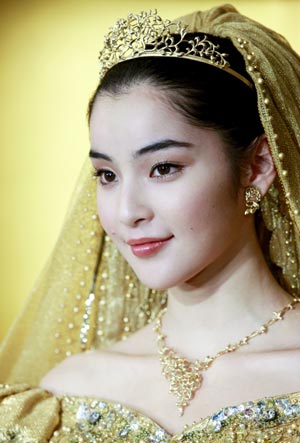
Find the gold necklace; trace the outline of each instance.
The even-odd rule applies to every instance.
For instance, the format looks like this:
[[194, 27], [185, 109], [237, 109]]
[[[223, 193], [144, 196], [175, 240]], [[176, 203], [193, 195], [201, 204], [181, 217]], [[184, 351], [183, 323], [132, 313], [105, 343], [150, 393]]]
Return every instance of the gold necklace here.
[[185, 409], [190, 403], [196, 392], [201, 386], [203, 378], [202, 372], [207, 370], [217, 358], [225, 354], [232, 352], [249, 343], [249, 341], [258, 336], [268, 332], [269, 327], [278, 321], [283, 319], [287, 311], [292, 310], [296, 304], [300, 302], [300, 298], [294, 298], [294, 300], [287, 305], [282, 310], [273, 313], [273, 317], [258, 329], [250, 334], [245, 336], [242, 340], [234, 344], [229, 344], [223, 349], [213, 356], [208, 356], [202, 361], [198, 360], [190, 361], [183, 357], [176, 355], [174, 350], [166, 346], [166, 337], [162, 332], [162, 318], [168, 308], [162, 309], [155, 322], [153, 330], [157, 333], [157, 342], [162, 368], [162, 373], [170, 383], [170, 393], [174, 394], [177, 398], [176, 406], [178, 407], [181, 417]]

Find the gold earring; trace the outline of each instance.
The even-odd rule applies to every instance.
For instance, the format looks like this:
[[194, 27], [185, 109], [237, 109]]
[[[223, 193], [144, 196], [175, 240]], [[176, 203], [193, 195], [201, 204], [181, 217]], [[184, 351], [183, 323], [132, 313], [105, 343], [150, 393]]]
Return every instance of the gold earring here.
[[250, 186], [245, 189], [245, 199], [246, 209], [244, 213], [246, 215], [250, 214], [254, 214], [260, 207], [260, 202], [262, 198], [262, 194], [258, 188], [254, 186]]

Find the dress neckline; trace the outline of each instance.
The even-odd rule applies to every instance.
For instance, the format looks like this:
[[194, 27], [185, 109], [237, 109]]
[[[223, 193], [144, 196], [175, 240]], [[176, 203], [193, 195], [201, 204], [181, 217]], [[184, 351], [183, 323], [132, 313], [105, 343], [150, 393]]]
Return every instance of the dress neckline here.
[[[300, 391], [291, 393], [265, 397], [260, 398], [256, 400], [244, 402], [237, 405], [223, 407], [212, 414], [202, 418], [190, 425], [186, 424], [178, 433], [172, 434], [166, 431], [163, 426], [145, 414], [133, 408], [121, 403], [115, 401], [97, 398], [63, 395], [59, 397], [63, 402], [72, 403], [77, 406], [76, 417], [81, 426], [85, 423], [91, 424], [96, 423], [101, 416], [103, 410], [105, 409], [110, 412], [118, 413], [133, 419], [133, 429], [135, 424], [140, 420], [156, 429], [159, 437], [155, 440], [157, 443], [174, 442], [180, 441], [191, 435], [204, 432], [217, 433], [226, 428], [227, 424], [231, 423], [235, 420], [244, 420], [254, 426], [258, 426], [266, 425], [270, 427], [275, 426], [279, 423], [290, 422], [300, 417]], [[126, 432], [126, 427], [123, 431], [124, 437]], [[127, 429], [131, 429], [129, 424]]]

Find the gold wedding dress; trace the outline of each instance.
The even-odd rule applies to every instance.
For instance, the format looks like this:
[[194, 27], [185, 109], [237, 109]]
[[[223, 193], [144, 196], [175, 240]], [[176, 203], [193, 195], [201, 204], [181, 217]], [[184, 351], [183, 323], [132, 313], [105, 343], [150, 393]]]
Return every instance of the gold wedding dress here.
[[[118, 340], [124, 339], [154, 319], [167, 301], [166, 294], [148, 289], [142, 285], [101, 228], [96, 212], [96, 181], [92, 178], [90, 161], [87, 160], [81, 173], [57, 244], [25, 307], [11, 329], [0, 350], [0, 404], [0, 442], [45, 443], [151, 442], [155, 443], [196, 442], [230, 443], [300, 442], [300, 392], [287, 395], [280, 395], [236, 405], [230, 405], [186, 428], [180, 433], [172, 437], [150, 418], [123, 405], [103, 399], [56, 396], [36, 386], [47, 372], [67, 356], [90, 349], [103, 349]], [[300, 297], [300, 214], [299, 210], [300, 194], [300, 59], [283, 37], [238, 13], [233, 7], [226, 5], [208, 11], [195, 13], [180, 19], [191, 32], [201, 32], [230, 39], [242, 55], [257, 92], [259, 113], [267, 136], [277, 172], [277, 178], [262, 202], [262, 209], [258, 215], [259, 237], [266, 260], [276, 279], [292, 296]]]

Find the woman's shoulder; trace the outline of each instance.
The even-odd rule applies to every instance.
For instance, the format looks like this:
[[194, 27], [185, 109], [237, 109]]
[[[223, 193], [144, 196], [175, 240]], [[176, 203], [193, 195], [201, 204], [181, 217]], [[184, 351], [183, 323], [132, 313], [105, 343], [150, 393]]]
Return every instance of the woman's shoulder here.
[[40, 382], [39, 386], [57, 396], [64, 395], [80, 395], [85, 385], [85, 381], [91, 380], [94, 376], [96, 370], [100, 378], [102, 372], [106, 372], [114, 356], [113, 352], [103, 351], [95, 351], [87, 351], [68, 357], [53, 368], [44, 376]]
[[40, 382], [40, 386], [56, 395], [88, 395], [99, 391], [99, 385], [101, 385], [101, 391], [105, 395], [111, 396], [114, 387], [109, 384], [118, 382], [121, 370], [125, 373], [132, 370], [133, 367], [145, 357], [149, 357], [155, 353], [155, 343], [153, 342], [150, 325], [143, 328], [125, 340], [121, 341], [115, 343], [105, 350], [91, 350], [70, 356], [64, 360], [47, 373]]

